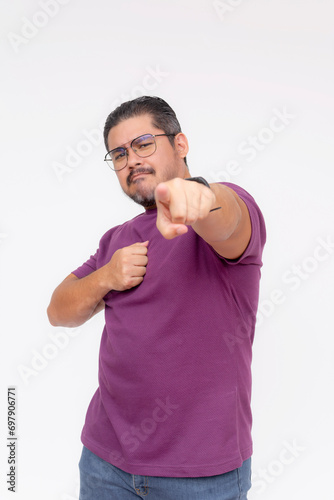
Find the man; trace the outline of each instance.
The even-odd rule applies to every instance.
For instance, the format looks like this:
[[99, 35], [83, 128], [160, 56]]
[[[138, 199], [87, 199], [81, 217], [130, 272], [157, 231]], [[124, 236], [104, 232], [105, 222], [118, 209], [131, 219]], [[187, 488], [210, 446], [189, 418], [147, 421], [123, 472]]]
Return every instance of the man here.
[[[101, 239], [97, 252], [62, 282], [54, 292], [48, 310], [51, 324], [57, 326], [79, 326], [104, 308], [106, 323], [102, 335], [99, 359], [99, 386], [91, 401], [82, 433], [83, 451], [80, 463], [81, 485], [80, 500], [149, 498], [153, 500], [184, 499], [246, 499], [250, 484], [250, 462], [252, 453], [250, 396], [251, 392], [251, 353], [258, 299], [262, 249], [265, 242], [265, 228], [262, 215], [253, 198], [243, 188], [227, 183], [208, 184], [202, 177], [191, 178], [187, 163], [188, 143], [174, 112], [166, 102], [157, 97], [141, 97], [121, 105], [108, 116], [104, 132], [107, 154], [105, 159], [112, 167], [125, 194], [145, 208], [144, 213], [108, 231]], [[208, 149], [208, 162], [216, 151], [208, 133], [202, 146]]]

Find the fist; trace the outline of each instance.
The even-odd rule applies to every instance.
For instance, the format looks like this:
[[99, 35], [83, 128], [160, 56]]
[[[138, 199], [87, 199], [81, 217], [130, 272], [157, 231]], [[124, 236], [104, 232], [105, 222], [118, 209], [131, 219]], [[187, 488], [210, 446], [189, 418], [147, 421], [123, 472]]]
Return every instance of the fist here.
[[144, 242], [139, 242], [129, 246], [121, 248], [115, 252], [106, 267], [110, 280], [111, 290], [122, 291], [130, 289], [140, 284], [143, 280], [145, 274], [148, 261], [147, 253], [148, 241]]
[[188, 230], [187, 226], [193, 224], [199, 220], [202, 220], [208, 216], [215, 203], [216, 199], [215, 195], [211, 189], [201, 184], [194, 182], [190, 182], [184, 179], [178, 178], [158, 184], [155, 190], [155, 197], [157, 208], [157, 227], [161, 234], [167, 239], [171, 239], [175, 237], [186, 233]]

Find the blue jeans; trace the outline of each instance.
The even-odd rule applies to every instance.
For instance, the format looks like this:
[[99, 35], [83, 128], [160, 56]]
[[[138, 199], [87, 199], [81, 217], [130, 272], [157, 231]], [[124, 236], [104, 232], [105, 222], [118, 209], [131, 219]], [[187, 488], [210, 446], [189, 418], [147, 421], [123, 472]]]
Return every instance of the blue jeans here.
[[84, 447], [79, 464], [80, 474], [80, 495], [79, 500], [135, 500], [144, 499], [153, 500], [247, 500], [247, 492], [251, 486], [251, 458], [243, 462], [241, 467], [229, 472], [217, 476], [188, 478], [182, 477], [163, 477], [135, 475], [125, 472], [100, 458]]

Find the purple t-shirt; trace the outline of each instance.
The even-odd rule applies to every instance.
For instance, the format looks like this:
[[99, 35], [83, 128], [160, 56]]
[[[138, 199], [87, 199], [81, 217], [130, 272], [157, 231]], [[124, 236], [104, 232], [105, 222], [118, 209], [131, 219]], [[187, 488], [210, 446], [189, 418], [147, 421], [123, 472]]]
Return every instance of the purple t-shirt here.
[[110, 291], [105, 297], [105, 326], [102, 334], [99, 358], [99, 385], [89, 405], [82, 434], [82, 443], [94, 453], [117, 467], [131, 474], [174, 477], [192, 477], [218, 475], [237, 468], [252, 454], [251, 375], [252, 346], [258, 301], [262, 249], [265, 242], [265, 224], [261, 213], [253, 198], [243, 189], [231, 183], [223, 183], [233, 189], [246, 203], [251, 217], [252, 235], [247, 249], [238, 260], [229, 261], [221, 257], [190, 227], [185, 235], [167, 241], [156, 228], [156, 209], [149, 210], [131, 220], [111, 229], [101, 238], [98, 250], [87, 262], [73, 272], [79, 278], [86, 276], [107, 263], [117, 249], [149, 239], [147, 268], [143, 283], [127, 291]]

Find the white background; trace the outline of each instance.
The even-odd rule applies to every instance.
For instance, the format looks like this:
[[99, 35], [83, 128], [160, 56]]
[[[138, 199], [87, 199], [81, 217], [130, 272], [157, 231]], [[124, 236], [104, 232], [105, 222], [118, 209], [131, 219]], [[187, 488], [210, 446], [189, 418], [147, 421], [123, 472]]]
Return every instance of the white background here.
[[[21, 0], [1, 3], [1, 162], [0, 291], [1, 295], [0, 498], [15, 498], [7, 489], [7, 386], [17, 387], [17, 500], [73, 500], [78, 498], [78, 463], [81, 451], [80, 436], [88, 404], [97, 386], [97, 357], [103, 321], [102, 314], [75, 331], [50, 326], [45, 313], [53, 290], [62, 279], [94, 253], [104, 231], [143, 211], [122, 194], [114, 175], [102, 161], [105, 153], [99, 130], [111, 110], [122, 101], [144, 94], [158, 95], [168, 101], [175, 110], [190, 143], [189, 163], [191, 175], [202, 175], [212, 182], [228, 180], [246, 188], [256, 199], [266, 218], [268, 238], [263, 259], [259, 323], [254, 344], [253, 373], [253, 487], [250, 500], [313, 499], [330, 498], [333, 436], [333, 251], [334, 230], [333, 223], [333, 26], [334, 4], [331, 0], [229, 0], [218, 2], [199, 0], [137, 1]], [[286, 115], [279, 132], [269, 130], [276, 112]], [[256, 136], [258, 147], [246, 152], [246, 146]], [[62, 347], [56, 347], [55, 332]]]

